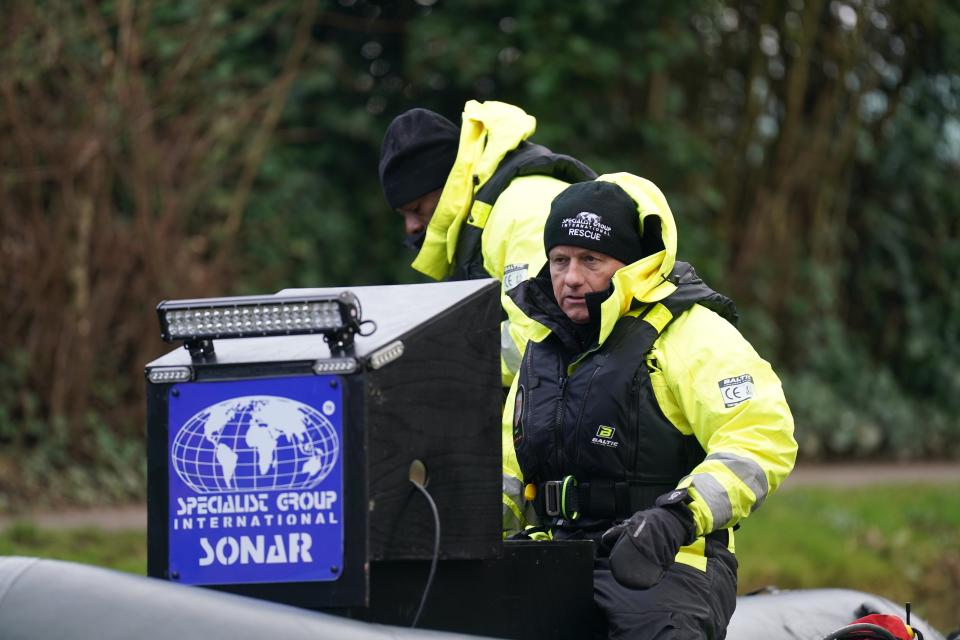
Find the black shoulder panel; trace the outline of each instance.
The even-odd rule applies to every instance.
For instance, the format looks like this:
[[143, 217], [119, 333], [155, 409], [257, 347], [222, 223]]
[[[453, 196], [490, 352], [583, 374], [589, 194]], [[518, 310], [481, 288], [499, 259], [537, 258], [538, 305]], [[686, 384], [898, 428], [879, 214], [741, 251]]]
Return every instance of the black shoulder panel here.
[[[474, 199], [492, 206], [514, 178], [529, 175], [548, 175], [569, 183], [593, 179], [597, 175], [588, 166], [572, 157], [554, 153], [544, 146], [524, 141], [516, 149], [505, 156], [492, 176], [480, 189]], [[492, 277], [484, 270], [481, 249], [481, 236], [484, 229], [465, 223], [461, 228], [455, 258], [454, 270], [449, 279], [460, 280]]]
[[713, 290], [700, 277], [689, 263], [677, 261], [668, 279], [678, 287], [677, 291], [661, 301], [672, 313], [676, 317], [694, 304], [699, 304], [717, 313], [736, 327], [739, 320], [739, 314], [733, 301], [726, 296]]
[[477, 193], [475, 199], [492, 205], [515, 177], [531, 175], [548, 175], [568, 183], [580, 182], [596, 178], [597, 174], [585, 164], [570, 156], [554, 153], [544, 146], [524, 141], [504, 158], [493, 175]]

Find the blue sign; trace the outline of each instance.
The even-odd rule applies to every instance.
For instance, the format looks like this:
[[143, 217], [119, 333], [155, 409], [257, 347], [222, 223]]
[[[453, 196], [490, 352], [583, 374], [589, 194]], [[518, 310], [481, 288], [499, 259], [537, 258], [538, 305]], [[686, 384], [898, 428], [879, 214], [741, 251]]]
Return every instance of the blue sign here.
[[313, 375], [223, 382], [198, 382], [175, 385], [169, 393], [169, 576], [184, 584], [225, 584], [337, 580], [342, 569], [343, 544], [342, 505], [343, 474], [341, 456], [343, 417], [343, 383], [339, 377]]

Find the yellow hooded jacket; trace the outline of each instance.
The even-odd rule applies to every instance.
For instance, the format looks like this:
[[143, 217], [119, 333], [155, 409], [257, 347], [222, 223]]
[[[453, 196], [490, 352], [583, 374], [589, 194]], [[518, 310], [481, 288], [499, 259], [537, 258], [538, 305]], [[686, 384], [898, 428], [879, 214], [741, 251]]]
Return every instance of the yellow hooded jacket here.
[[444, 186], [440, 200], [427, 228], [424, 243], [412, 265], [414, 269], [437, 280], [450, 277], [458, 260], [464, 236], [479, 232], [483, 273], [466, 277], [493, 277], [501, 282], [501, 301], [509, 320], [503, 324], [501, 337], [503, 382], [509, 386], [519, 364], [525, 339], [521, 338], [521, 329], [512, 326], [515, 314], [522, 324], [525, 320], [506, 295], [511, 288], [539, 271], [545, 261], [543, 249], [543, 226], [554, 197], [569, 184], [555, 175], [576, 180], [590, 179], [596, 175], [583, 165], [563, 155], [566, 171], [541, 169], [514, 177], [492, 203], [476, 198], [499, 169], [505, 157], [534, 133], [537, 121], [519, 108], [505, 103], [468, 101], [465, 105], [457, 158]]
[[[621, 172], [598, 177], [621, 186], [636, 202], [642, 225], [659, 224], [665, 249], [618, 270], [613, 276], [614, 292], [601, 305], [599, 344], [603, 345], [621, 316], [635, 314], [662, 331], [645, 358], [656, 400], [665, 417], [681, 434], [694, 436], [706, 452], [706, 458], [678, 483], [678, 488], [688, 488], [693, 500], [690, 505], [699, 538], [691, 545], [681, 549], [676, 561], [705, 569], [704, 534], [732, 527], [758, 507], [771, 492], [775, 491], [793, 468], [798, 448], [793, 436], [793, 420], [778, 377], [731, 323], [698, 303], [675, 318], [661, 301], [677, 289], [667, 278], [675, 264], [677, 234], [673, 216], [662, 193], [651, 181]], [[520, 494], [509, 494], [523, 484], [513, 444], [515, 381], [508, 396], [503, 417], [504, 493], [504, 526], [507, 533], [528, 523], [531, 511]], [[753, 379], [752, 398], [734, 403], [725, 398], [723, 382], [746, 374]], [[542, 342], [551, 331], [528, 318], [524, 326], [528, 339]]]

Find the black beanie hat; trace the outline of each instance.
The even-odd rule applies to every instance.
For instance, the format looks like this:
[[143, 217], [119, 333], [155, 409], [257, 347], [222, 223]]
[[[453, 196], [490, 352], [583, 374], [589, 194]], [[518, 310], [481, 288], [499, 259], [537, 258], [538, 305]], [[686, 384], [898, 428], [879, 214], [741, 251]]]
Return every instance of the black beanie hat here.
[[544, 244], [547, 255], [554, 246], [569, 245], [592, 250], [612, 257], [626, 264], [630, 264], [645, 256], [639, 229], [639, 215], [636, 203], [622, 188], [612, 182], [600, 181], [573, 183], [554, 198], [544, 229]]
[[396, 209], [430, 192], [442, 188], [455, 161], [458, 149], [460, 132], [454, 124], [442, 116], [428, 109], [416, 108], [407, 111], [394, 119], [387, 129], [381, 147], [379, 169], [380, 181], [390, 207]]

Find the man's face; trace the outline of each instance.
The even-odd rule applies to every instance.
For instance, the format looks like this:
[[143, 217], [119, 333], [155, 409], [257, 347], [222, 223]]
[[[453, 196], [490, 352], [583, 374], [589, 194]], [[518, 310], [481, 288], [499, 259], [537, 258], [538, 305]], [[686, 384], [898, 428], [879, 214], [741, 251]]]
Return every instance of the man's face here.
[[403, 217], [404, 221], [405, 232], [407, 236], [415, 236], [423, 232], [426, 228], [436, 208], [443, 189], [438, 189], [422, 196], [398, 208], [397, 213]]
[[575, 323], [582, 324], [589, 322], [589, 313], [584, 299], [587, 293], [604, 291], [608, 288], [613, 274], [625, 264], [605, 254], [578, 247], [566, 245], [559, 245], [552, 248], [548, 255], [549, 267], [553, 293], [562, 311]]

